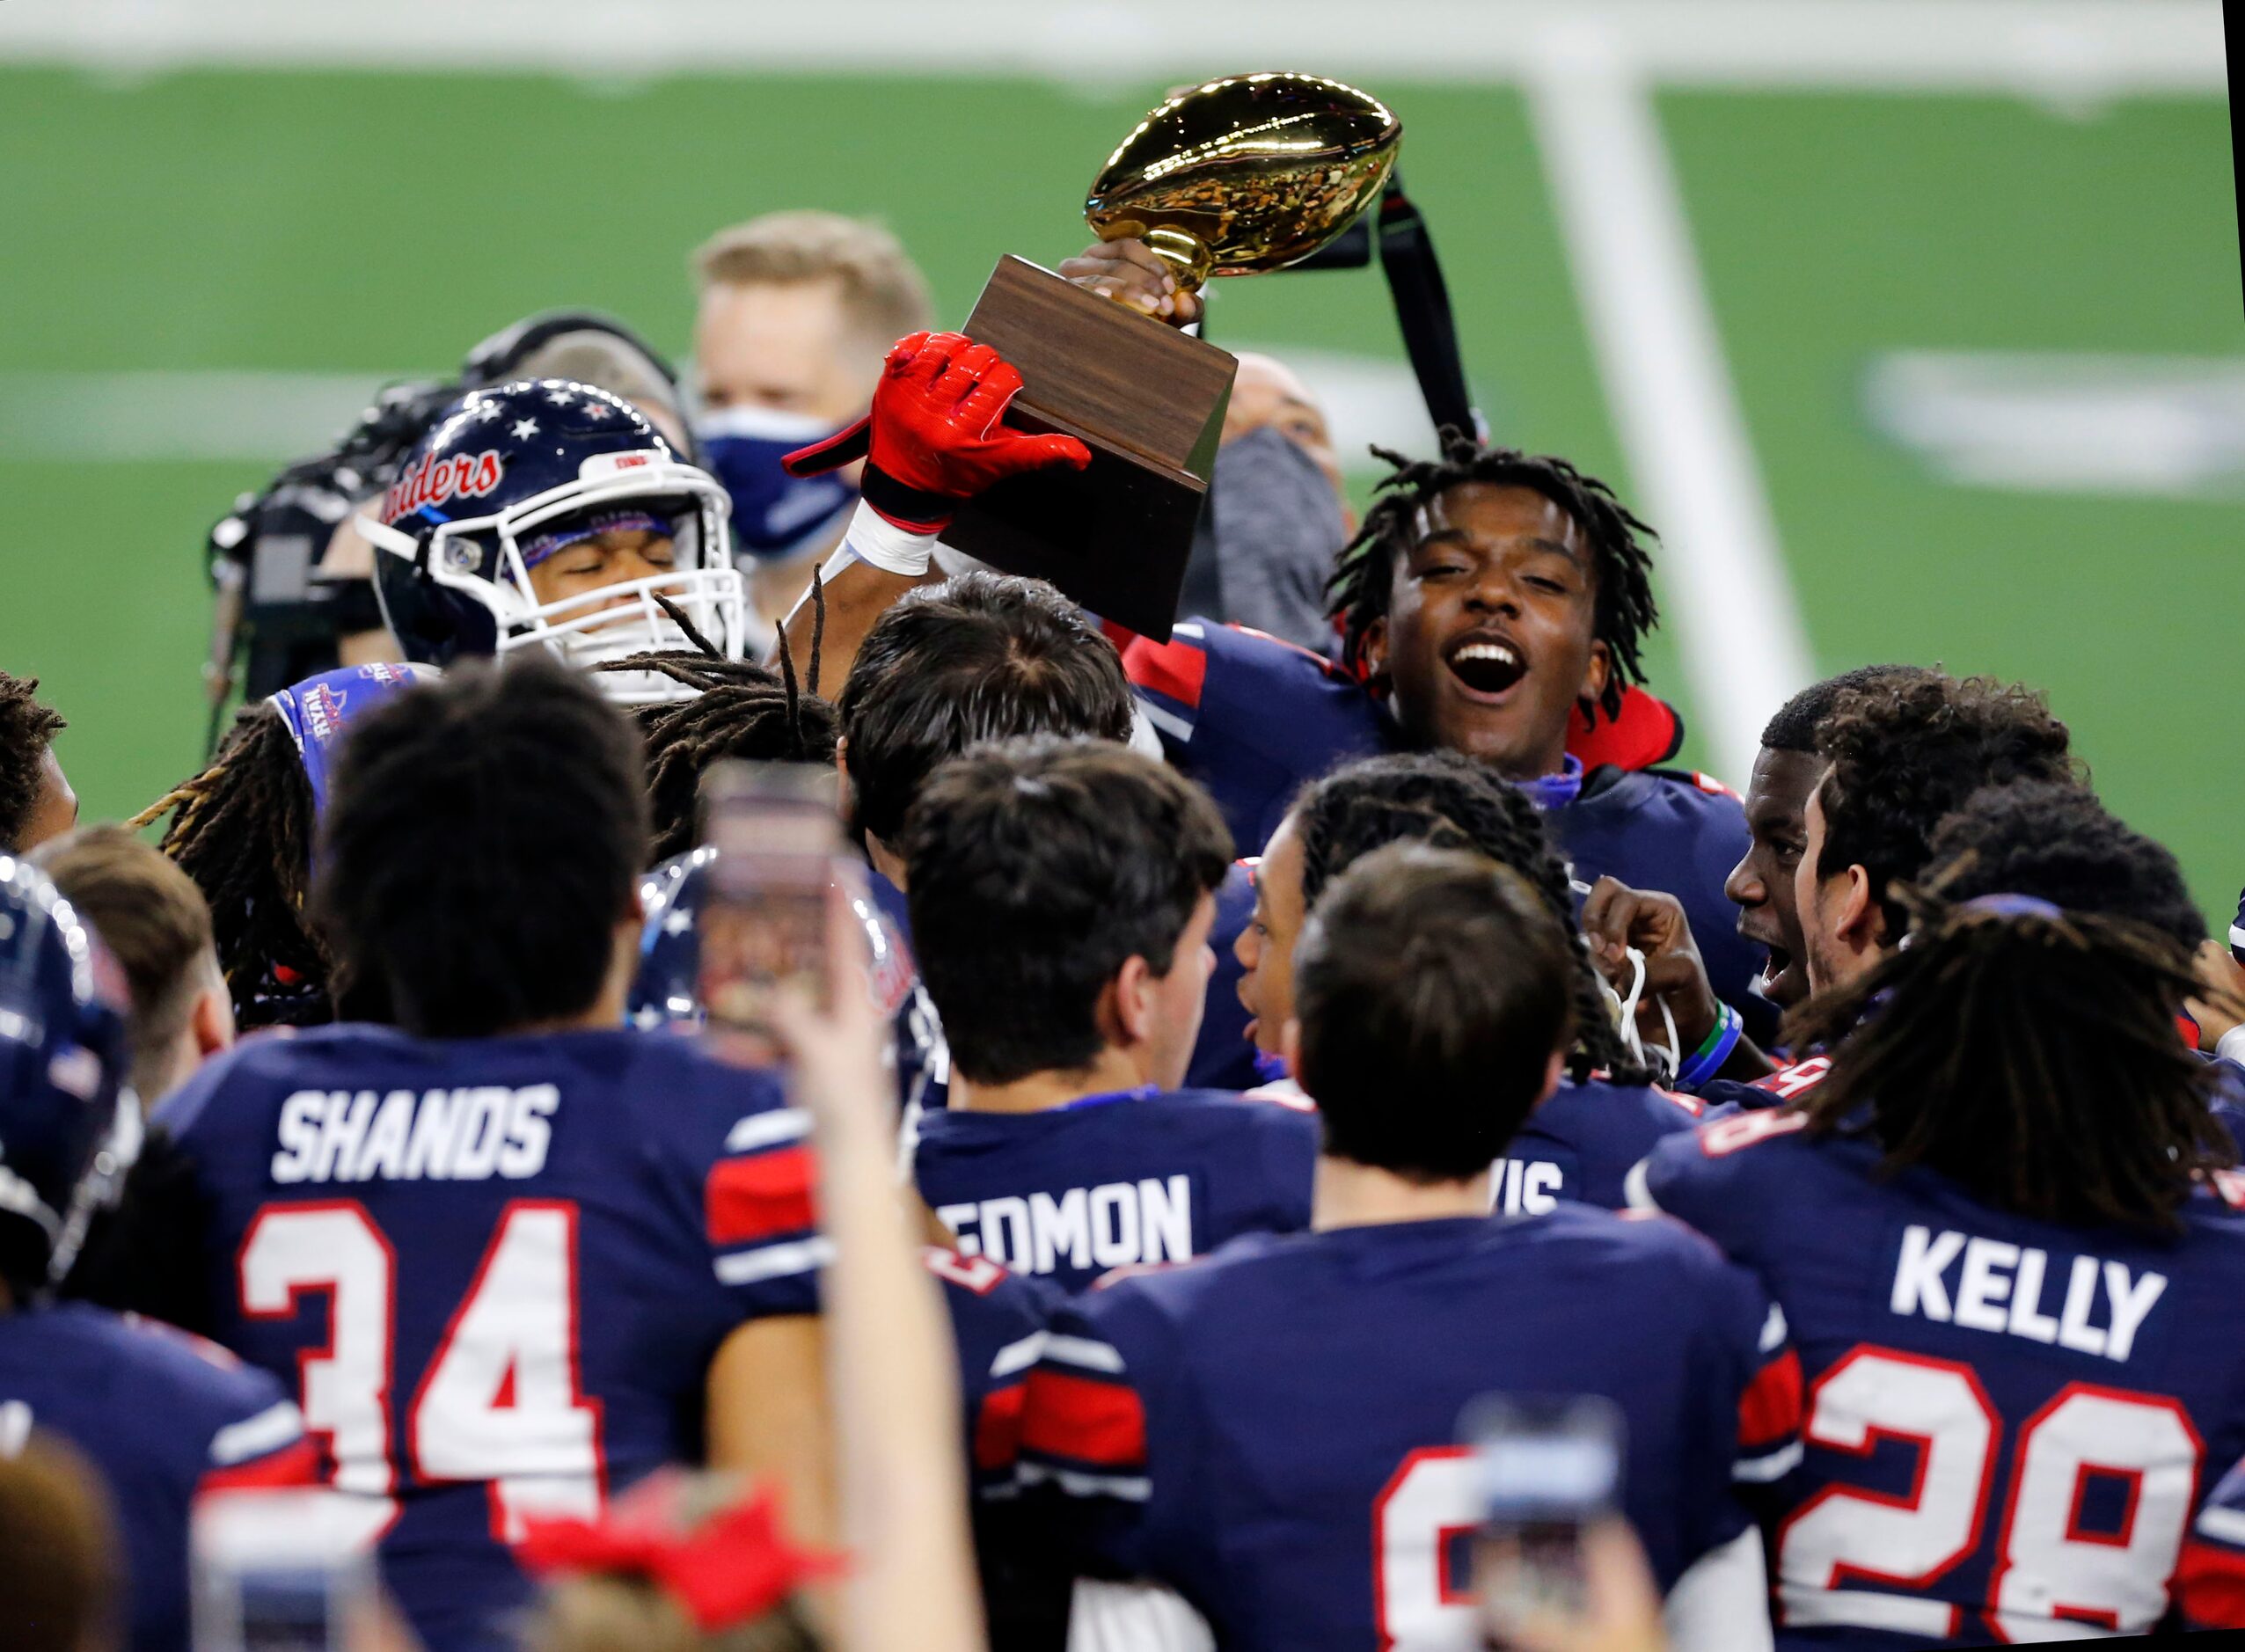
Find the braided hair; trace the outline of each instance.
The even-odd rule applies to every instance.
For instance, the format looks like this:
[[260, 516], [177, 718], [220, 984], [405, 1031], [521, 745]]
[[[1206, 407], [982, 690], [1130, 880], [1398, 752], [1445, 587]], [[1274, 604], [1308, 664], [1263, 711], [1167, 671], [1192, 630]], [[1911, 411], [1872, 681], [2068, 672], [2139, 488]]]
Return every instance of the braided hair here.
[[1570, 940], [1575, 961], [1570, 990], [1576, 1039], [1568, 1056], [1568, 1071], [1577, 1083], [1601, 1069], [1620, 1085], [1649, 1083], [1651, 1076], [1627, 1054], [1581, 933], [1568, 868], [1547, 838], [1541, 815], [1524, 793], [1473, 760], [1451, 752], [1417, 752], [1375, 757], [1349, 764], [1307, 786], [1290, 811], [1303, 848], [1303, 905], [1308, 911], [1329, 882], [1359, 858], [1391, 842], [1412, 841], [1476, 853], [1517, 872], [1558, 920]]
[[815, 695], [824, 611], [823, 589], [814, 581], [817, 607], [809, 675], [812, 691], [800, 690], [784, 631], [779, 639], [779, 672], [750, 662], [728, 658], [665, 597], [655, 597], [687, 636], [689, 648], [641, 654], [596, 666], [597, 671], [654, 672], [696, 691], [691, 698], [640, 705], [633, 713], [643, 742], [653, 825], [649, 865], [660, 863], [692, 847], [697, 834], [697, 810], [701, 777], [713, 764], [725, 759], [831, 764], [838, 731], [833, 706]]
[[1607, 646], [1614, 666], [1598, 703], [1611, 718], [1619, 714], [1625, 685], [1642, 681], [1640, 644], [1659, 618], [1650, 581], [1651, 560], [1641, 537], [1656, 537], [1647, 525], [1622, 505], [1606, 483], [1580, 471], [1565, 459], [1483, 444], [1446, 427], [1440, 435], [1441, 457], [1417, 461], [1382, 447], [1371, 450], [1393, 469], [1381, 482], [1355, 538], [1341, 552], [1327, 586], [1328, 612], [1341, 625], [1343, 665], [1362, 675], [1364, 642], [1372, 625], [1388, 614], [1394, 567], [1419, 540], [1419, 513], [1451, 488], [1474, 484], [1527, 488], [1545, 497], [1572, 517], [1591, 544], [1595, 563], [1594, 637]]
[[172, 815], [158, 847], [196, 882], [211, 910], [213, 939], [238, 1022], [245, 1027], [328, 1019], [325, 990], [332, 959], [304, 916], [313, 837], [313, 800], [294, 740], [276, 707], [263, 700], [241, 709], [210, 765], [178, 786], [125, 823], [135, 830]]
[[0, 671], [0, 851], [17, 851], [38, 803], [43, 783], [42, 764], [53, 737], [68, 725], [60, 715], [35, 698], [38, 678], [20, 679]]
[[2216, 1071], [2177, 1039], [2174, 1017], [2195, 985], [2188, 955], [2173, 938], [2134, 919], [2071, 910], [2001, 894], [1952, 903], [1935, 889], [1895, 884], [1890, 892], [1913, 918], [1909, 941], [1850, 987], [1796, 1009], [1784, 1031], [1794, 1049], [1830, 1044], [1834, 1064], [1803, 1105], [1817, 1134], [1868, 1134], [1883, 1147], [1883, 1175], [1920, 1166], [1942, 1173], [1993, 1207], [2073, 1227], [2115, 1224], [2167, 1235], [2182, 1232], [2180, 1208], [2202, 1173], [2235, 1163], [2234, 1146], [2211, 1108]]

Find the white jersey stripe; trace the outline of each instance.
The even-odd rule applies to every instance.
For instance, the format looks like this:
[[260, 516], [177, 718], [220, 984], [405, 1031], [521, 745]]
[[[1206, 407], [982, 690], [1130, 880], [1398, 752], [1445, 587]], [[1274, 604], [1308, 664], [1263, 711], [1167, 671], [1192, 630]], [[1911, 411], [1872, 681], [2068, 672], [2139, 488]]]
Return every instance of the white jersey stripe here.
[[283, 1400], [260, 1413], [217, 1430], [210, 1439], [209, 1461], [218, 1466], [230, 1466], [288, 1444], [303, 1434], [303, 1419], [296, 1405]]
[[714, 1260], [715, 1276], [725, 1284], [744, 1284], [810, 1272], [831, 1261], [834, 1254], [831, 1241], [823, 1236], [720, 1255]]

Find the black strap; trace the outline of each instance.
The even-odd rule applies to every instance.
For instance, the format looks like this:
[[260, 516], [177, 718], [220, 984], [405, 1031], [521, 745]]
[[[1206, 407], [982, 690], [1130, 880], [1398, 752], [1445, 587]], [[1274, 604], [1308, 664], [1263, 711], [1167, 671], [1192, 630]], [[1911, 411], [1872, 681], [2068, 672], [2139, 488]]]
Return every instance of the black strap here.
[[1408, 355], [1430, 418], [1437, 429], [1452, 428], [1485, 442], [1488, 429], [1467, 390], [1448, 291], [1425, 221], [1403, 192], [1399, 173], [1387, 183], [1378, 209], [1378, 242], [1382, 268], [1388, 282]]

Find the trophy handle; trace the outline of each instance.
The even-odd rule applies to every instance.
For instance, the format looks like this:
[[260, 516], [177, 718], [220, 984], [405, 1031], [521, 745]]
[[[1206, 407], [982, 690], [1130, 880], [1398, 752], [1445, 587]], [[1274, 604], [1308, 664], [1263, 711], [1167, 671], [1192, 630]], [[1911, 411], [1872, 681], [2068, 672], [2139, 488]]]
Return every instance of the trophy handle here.
[[1192, 232], [1170, 225], [1148, 229], [1142, 237], [1146, 246], [1172, 267], [1181, 293], [1196, 293], [1209, 277], [1214, 263], [1213, 249]]
[[1103, 241], [1131, 238], [1140, 238], [1171, 270], [1181, 293], [1196, 293], [1209, 277], [1214, 264], [1214, 252], [1206, 242], [1188, 230], [1171, 226], [1147, 227], [1141, 220], [1129, 218], [1094, 225]]

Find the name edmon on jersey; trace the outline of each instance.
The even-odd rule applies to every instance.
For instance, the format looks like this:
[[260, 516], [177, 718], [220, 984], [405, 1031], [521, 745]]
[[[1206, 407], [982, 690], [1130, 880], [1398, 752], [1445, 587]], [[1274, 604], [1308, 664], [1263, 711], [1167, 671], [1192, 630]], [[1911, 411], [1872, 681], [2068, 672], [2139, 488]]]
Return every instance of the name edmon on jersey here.
[[1057, 1196], [1042, 1191], [940, 1206], [935, 1214], [955, 1234], [962, 1254], [988, 1256], [1020, 1271], [1049, 1275], [1063, 1263], [1077, 1268], [1185, 1261], [1195, 1255], [1190, 1176], [1175, 1175], [1069, 1188]]

